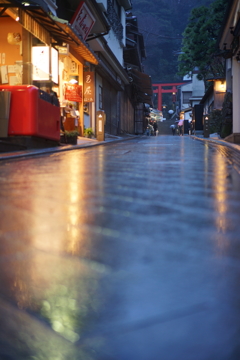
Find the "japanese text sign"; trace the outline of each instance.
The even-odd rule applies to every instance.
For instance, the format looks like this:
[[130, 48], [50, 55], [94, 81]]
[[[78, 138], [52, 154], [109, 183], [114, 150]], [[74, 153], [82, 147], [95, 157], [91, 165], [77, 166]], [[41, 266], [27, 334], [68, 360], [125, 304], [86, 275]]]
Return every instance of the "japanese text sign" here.
[[94, 102], [95, 100], [95, 73], [93, 72], [85, 72], [83, 73], [84, 81], [84, 102]]
[[71, 23], [72, 27], [76, 32], [82, 36], [84, 40], [86, 39], [96, 21], [94, 17], [91, 13], [86, 4], [82, 1], [77, 9], [70, 23]]
[[82, 87], [81, 85], [73, 84], [66, 84], [65, 89], [65, 99], [70, 101], [77, 102], [82, 102]]

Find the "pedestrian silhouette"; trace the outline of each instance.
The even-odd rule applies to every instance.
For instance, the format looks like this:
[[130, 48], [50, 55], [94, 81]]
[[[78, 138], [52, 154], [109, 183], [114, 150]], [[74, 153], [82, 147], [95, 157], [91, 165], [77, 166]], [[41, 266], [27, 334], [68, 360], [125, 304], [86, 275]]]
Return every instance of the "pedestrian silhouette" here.
[[183, 127], [184, 121], [185, 120], [181, 119], [180, 120], [178, 123], [179, 132], [179, 136], [181, 136], [182, 135], [183, 137]]
[[158, 129], [158, 126], [156, 121], [155, 120], [153, 124], [154, 132], [155, 137], [156, 135], [156, 133]]
[[176, 135], [175, 134], [176, 127], [175, 124], [172, 124], [170, 127], [172, 131], [172, 135]]

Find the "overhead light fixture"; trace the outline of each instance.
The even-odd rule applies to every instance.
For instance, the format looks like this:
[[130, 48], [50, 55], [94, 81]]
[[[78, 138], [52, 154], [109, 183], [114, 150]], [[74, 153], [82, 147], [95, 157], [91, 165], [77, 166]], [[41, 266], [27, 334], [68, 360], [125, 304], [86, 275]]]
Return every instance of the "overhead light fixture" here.
[[72, 79], [68, 82], [71, 84], [76, 84], [78, 81], [76, 79]]

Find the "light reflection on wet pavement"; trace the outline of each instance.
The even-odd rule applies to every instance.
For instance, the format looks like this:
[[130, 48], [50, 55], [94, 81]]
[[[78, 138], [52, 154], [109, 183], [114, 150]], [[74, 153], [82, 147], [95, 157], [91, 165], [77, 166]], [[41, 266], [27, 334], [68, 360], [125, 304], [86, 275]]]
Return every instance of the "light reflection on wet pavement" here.
[[0, 360], [177, 360], [240, 360], [240, 292], [239, 288], [240, 266], [240, 175], [237, 155], [220, 145], [213, 147], [186, 137], [159, 136], [159, 137], [142, 138], [120, 143], [17, 161], [0, 162], [0, 192], [1, 196], [0, 245]]

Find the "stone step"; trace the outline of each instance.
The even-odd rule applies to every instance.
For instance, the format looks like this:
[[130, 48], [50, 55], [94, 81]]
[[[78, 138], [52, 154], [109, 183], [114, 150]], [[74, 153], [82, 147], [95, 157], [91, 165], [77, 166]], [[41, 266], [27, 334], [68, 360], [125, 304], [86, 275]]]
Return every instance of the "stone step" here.
[[172, 131], [170, 127], [173, 124], [175, 124], [175, 120], [165, 120], [161, 122], [158, 122], [158, 127], [159, 135], [172, 135]]

